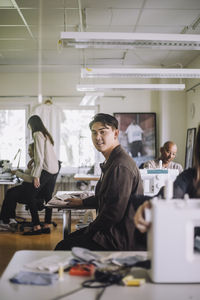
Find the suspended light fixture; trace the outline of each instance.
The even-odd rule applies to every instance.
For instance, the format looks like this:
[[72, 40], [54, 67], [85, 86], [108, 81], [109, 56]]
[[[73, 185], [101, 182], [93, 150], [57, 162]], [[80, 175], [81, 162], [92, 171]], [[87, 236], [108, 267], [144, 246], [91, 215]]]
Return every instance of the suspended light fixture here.
[[126, 49], [145, 48], [158, 49], [181, 50], [200, 50], [200, 35], [180, 34], [171, 34], [149, 33], [131, 33], [109, 32], [61, 32], [60, 41], [63, 47], [86, 48], [93, 48], [116, 49]]
[[154, 68], [156, 69], [150, 68], [82, 68], [81, 71], [81, 77], [84, 78], [129, 78], [133, 77], [140, 78], [200, 78], [200, 69], [181, 69], [183, 68], [174, 69]]
[[77, 91], [86, 92], [92, 92], [105, 91], [124, 90], [160, 90], [173, 91], [177, 91], [184, 90], [185, 88], [185, 84], [82, 84], [76, 86], [77, 90]]

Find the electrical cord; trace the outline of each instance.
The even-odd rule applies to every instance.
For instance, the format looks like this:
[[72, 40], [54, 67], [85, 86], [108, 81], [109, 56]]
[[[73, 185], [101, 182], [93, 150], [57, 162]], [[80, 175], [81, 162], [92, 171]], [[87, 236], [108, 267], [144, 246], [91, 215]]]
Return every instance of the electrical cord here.
[[102, 288], [98, 294], [96, 295], [95, 300], [100, 300], [100, 299], [104, 292], [106, 288]]
[[71, 295], [78, 292], [83, 289], [85, 288], [81, 286], [82, 287], [77, 288], [66, 293], [62, 295], [56, 297], [51, 300], [59, 300], [63, 298]]
[[[85, 288], [101, 288], [102, 290], [96, 295], [95, 300], [100, 300], [100, 299], [104, 292], [106, 288], [114, 284], [120, 284], [123, 277], [124, 277], [129, 273], [132, 266], [128, 267], [129, 266], [123, 266], [111, 271], [112, 270], [102, 269], [96, 269], [95, 273], [94, 274], [94, 279], [87, 280], [83, 282], [82, 281], [81, 287], [77, 288], [62, 295], [56, 297], [51, 300], [59, 300], [63, 298], [71, 295], [80, 291]], [[140, 261], [133, 265], [135, 266], [147, 269], [151, 268], [150, 267], [150, 260], [146, 260], [144, 261]]]
[[93, 279], [87, 280], [82, 283], [82, 286], [86, 288], [104, 288], [110, 286], [114, 284], [118, 284], [121, 280], [124, 277], [120, 274], [116, 274], [106, 271], [100, 271], [96, 270], [95, 273], [95, 278]]

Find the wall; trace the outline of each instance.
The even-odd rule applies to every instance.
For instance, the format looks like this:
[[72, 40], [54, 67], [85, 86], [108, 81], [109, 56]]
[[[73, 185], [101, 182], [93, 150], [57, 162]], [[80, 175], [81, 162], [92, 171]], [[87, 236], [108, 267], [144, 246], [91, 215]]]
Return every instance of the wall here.
[[160, 131], [159, 137], [160, 145], [169, 140], [174, 141], [177, 145], [178, 149], [177, 156], [175, 161], [180, 162], [184, 167], [185, 157], [186, 131], [186, 96], [185, 91], [174, 91], [172, 92], [159, 92], [159, 103], [160, 107], [159, 112], [159, 127]]
[[[187, 103], [186, 109], [187, 111], [187, 128], [191, 128], [196, 127], [197, 129], [199, 122], [200, 124], [200, 85], [199, 86], [192, 90], [187, 92], [187, 97], [186, 95]], [[187, 89], [189, 89], [198, 84], [199, 82], [200, 84], [200, 79], [199, 78], [197, 79], [188, 79], [187, 82]], [[189, 68], [200, 68], [200, 56], [192, 62], [188, 67]]]
[[[186, 107], [188, 111], [186, 103], [186, 96], [185, 92], [174, 92], [142, 91], [134, 90], [136, 91], [122, 91], [111, 93], [106, 93], [105, 97], [101, 98], [98, 104], [98, 110], [101, 112], [111, 113], [118, 112], [155, 112], [157, 115], [157, 149], [167, 140], [172, 140], [177, 143], [178, 149], [177, 161], [184, 165], [186, 125], [185, 123], [186, 117]], [[0, 103], [14, 103], [29, 102], [33, 106], [37, 104], [38, 84], [38, 77], [36, 73], [0, 73]], [[55, 104], [57, 102], [66, 105], [79, 105], [81, 98], [82, 100], [83, 93], [77, 92], [75, 87], [77, 82], [81, 83], [79, 72], [71, 72], [55, 73], [44, 73], [42, 77], [42, 94], [48, 96], [60, 96], [52, 98]], [[9, 98], [9, 96], [25, 96], [25, 98], [20, 97], [16, 98]], [[130, 82], [137, 82], [140, 80], [130, 80]], [[30, 98], [27, 96], [35, 96], [35, 98]], [[188, 119], [188, 123], [191, 127], [191, 123]], [[118, 83], [122, 83], [120, 79]], [[2, 96], [6, 96], [6, 98], [2, 98]], [[196, 98], [194, 102], [198, 102]], [[189, 102], [193, 100], [188, 100]]]

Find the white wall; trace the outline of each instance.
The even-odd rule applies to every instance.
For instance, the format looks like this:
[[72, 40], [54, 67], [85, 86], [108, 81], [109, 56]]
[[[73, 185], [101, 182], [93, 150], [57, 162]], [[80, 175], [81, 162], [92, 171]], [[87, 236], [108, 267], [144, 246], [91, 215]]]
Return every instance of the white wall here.
[[[200, 124], [200, 85], [193, 90], [189, 91], [185, 94], [187, 94], [186, 100], [187, 98], [187, 104], [186, 108], [187, 112], [187, 128], [191, 128], [196, 127], [197, 129], [199, 122]], [[191, 79], [187, 80], [187, 89], [189, 89], [198, 84], [199, 82], [200, 84], [200, 78], [198, 79]], [[189, 68], [200, 68], [200, 56], [192, 62], [188, 67]]]
[[[177, 161], [184, 165], [186, 130], [187, 124], [191, 127], [191, 120], [185, 121], [188, 117], [187, 113], [189, 102], [193, 100], [187, 98], [187, 104], [186, 101], [186, 93], [182, 92], [134, 91], [121, 91], [110, 94], [111, 93], [100, 99], [98, 109], [101, 112], [109, 113], [120, 112], [155, 112], [157, 116], [157, 149], [167, 140], [172, 140], [177, 143], [178, 149]], [[80, 79], [80, 72], [63, 72], [61, 73], [44, 73], [42, 77], [42, 94], [48, 96], [64, 96], [62, 97], [53, 97], [54, 103], [58, 102], [69, 105], [78, 105], [83, 95], [83, 93], [76, 92], [76, 82], [83, 83]], [[18, 104], [22, 101], [30, 102], [34, 105], [37, 104], [38, 84], [38, 77], [36, 73], [0, 73], [0, 96], [27, 96], [24, 98], [18, 97], [17, 99], [9, 98], [0, 98], [2, 104], [4, 101], [13, 103], [16, 100]], [[200, 111], [200, 104], [198, 104], [198, 97], [195, 97], [195, 102], [198, 107], [198, 111]], [[35, 98], [28, 98], [28, 96], [35, 96]], [[135, 84], [138, 80], [132, 80]], [[196, 115], [195, 120], [195, 124], [198, 117]], [[193, 92], [189, 93], [194, 97]], [[121, 79], [117, 81], [121, 83]]]
[[160, 135], [159, 133], [160, 141], [160, 145], [169, 140], [174, 141], [177, 145], [178, 149], [177, 156], [175, 160], [181, 163], [184, 167], [185, 155], [186, 131], [186, 126], [185, 122], [186, 116], [186, 97], [184, 91], [175, 91], [171, 92], [159, 92], [159, 100], [160, 108], [159, 123]]

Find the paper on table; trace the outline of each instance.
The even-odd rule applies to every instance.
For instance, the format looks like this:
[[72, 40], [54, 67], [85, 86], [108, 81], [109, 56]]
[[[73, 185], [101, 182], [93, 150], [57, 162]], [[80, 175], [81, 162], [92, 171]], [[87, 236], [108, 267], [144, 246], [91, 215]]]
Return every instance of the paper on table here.
[[78, 192], [72, 192], [57, 194], [50, 200], [46, 206], [56, 206], [63, 207], [67, 206], [68, 202], [70, 202], [66, 199], [73, 198], [77, 198], [84, 199], [86, 198], [94, 195], [94, 192], [90, 191], [85, 192], [87, 191], [81, 192], [82, 191]]
[[67, 200], [69, 198], [79, 198], [84, 199], [93, 195], [94, 195], [94, 192], [90, 191], [86, 191], [82, 192], [81, 191], [79, 192], [74, 192], [70, 193], [69, 191], [69, 193], [57, 194], [55, 197], [61, 200]]
[[70, 265], [70, 261], [71, 261], [73, 257], [72, 256], [65, 258], [55, 255], [51, 256], [45, 257], [44, 258], [34, 261], [25, 265], [25, 267], [36, 271], [44, 271], [52, 273], [58, 271], [58, 270], [61, 265], [64, 269], [65, 268]]

